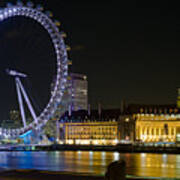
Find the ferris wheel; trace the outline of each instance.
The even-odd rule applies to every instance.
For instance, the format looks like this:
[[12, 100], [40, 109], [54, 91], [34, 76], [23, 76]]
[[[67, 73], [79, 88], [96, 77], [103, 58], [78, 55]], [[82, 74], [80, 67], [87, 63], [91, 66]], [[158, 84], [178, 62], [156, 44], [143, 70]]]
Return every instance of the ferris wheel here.
[[[60, 22], [52, 20], [52, 13], [48, 11], [44, 13], [43, 8], [40, 4], [34, 8], [34, 4], [32, 2], [28, 2], [25, 6], [20, 0], [14, 5], [8, 2], [5, 8], [0, 9], [0, 23], [8, 19], [12, 19], [16, 17], [22, 17], [36, 21], [40, 25], [44, 28], [50, 37], [52, 43], [54, 48], [54, 52], [56, 59], [56, 76], [52, 92], [50, 98], [48, 102], [39, 115], [36, 114], [31, 103], [31, 101], [27, 94], [25, 89], [21, 80], [26, 78], [28, 76], [24, 70], [10, 69], [5, 70], [8, 75], [13, 77], [15, 81], [16, 88], [19, 106], [23, 123], [22, 127], [12, 129], [0, 127], [0, 136], [7, 138], [16, 138], [22, 135], [27, 133], [32, 130], [37, 130], [42, 128], [54, 114], [56, 112], [57, 108], [61, 103], [66, 85], [68, 72], [68, 59], [67, 52], [68, 48], [65, 44], [64, 39], [66, 35], [59, 30]], [[26, 123], [26, 117], [23, 104], [23, 99], [29, 109], [33, 119], [32, 123]]]

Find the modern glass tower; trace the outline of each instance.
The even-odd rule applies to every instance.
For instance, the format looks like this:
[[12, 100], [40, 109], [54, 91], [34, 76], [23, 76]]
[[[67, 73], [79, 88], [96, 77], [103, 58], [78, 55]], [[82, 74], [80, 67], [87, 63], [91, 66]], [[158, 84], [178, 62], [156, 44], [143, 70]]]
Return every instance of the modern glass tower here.
[[87, 110], [88, 108], [88, 85], [87, 76], [82, 74], [72, 73], [71, 72], [68, 78], [68, 91], [70, 95], [69, 102], [70, 109], [73, 111], [82, 110]]

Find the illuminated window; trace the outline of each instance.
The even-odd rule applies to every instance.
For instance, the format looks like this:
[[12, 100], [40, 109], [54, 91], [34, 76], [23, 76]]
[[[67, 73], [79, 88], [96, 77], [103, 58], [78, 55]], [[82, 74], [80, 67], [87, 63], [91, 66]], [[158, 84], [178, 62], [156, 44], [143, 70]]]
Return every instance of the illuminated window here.
[[149, 129], [147, 129], [147, 135], [149, 135]]
[[156, 135], [159, 135], [159, 129], [156, 129]]
[[164, 135], [164, 131], [165, 130], [161, 129], [161, 135]]
[[142, 127], [142, 135], [144, 135], [145, 131], [144, 127], [143, 129]]
[[154, 129], [152, 129], [152, 135], [154, 135]]
[[127, 118], [126, 117], [125, 122], [129, 122], [129, 118]]

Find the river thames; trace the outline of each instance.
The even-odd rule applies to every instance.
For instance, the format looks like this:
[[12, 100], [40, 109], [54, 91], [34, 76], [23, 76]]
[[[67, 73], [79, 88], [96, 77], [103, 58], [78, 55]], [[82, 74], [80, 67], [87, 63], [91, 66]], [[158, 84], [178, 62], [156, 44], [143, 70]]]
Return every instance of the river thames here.
[[6, 169], [34, 169], [41, 170], [60, 171], [77, 172], [99, 174], [104, 174], [107, 166], [111, 162], [116, 160], [123, 159], [126, 161], [127, 169], [127, 173], [128, 175], [148, 177], [153, 177], [180, 178], [180, 155], [170, 154], [161, 154], [139, 153], [128, 153], [106, 152], [80, 151], [61, 151], [59, 152], [0, 152], [0, 166], [1, 170]]

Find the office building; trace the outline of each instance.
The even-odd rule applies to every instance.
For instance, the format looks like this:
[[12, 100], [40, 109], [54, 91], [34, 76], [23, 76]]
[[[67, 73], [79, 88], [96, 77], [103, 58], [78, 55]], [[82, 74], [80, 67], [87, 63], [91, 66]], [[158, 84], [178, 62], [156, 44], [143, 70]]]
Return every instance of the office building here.
[[87, 110], [88, 108], [88, 85], [87, 76], [85, 75], [73, 73], [70, 73], [69, 77], [68, 78], [67, 88], [69, 95], [68, 104], [70, 109], [68, 110], [74, 111], [83, 110]]

